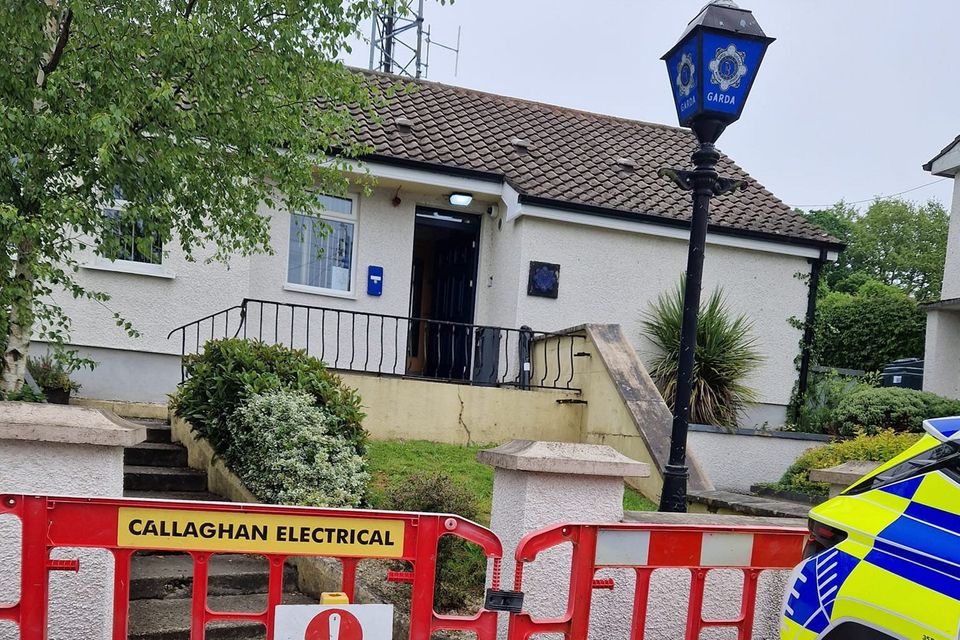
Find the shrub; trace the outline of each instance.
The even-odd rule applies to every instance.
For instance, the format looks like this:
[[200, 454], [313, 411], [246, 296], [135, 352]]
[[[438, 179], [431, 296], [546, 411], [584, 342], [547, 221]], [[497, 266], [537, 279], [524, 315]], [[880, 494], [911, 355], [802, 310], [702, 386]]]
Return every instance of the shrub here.
[[322, 362], [299, 351], [282, 346], [241, 339], [225, 339], [207, 342], [202, 353], [184, 358], [185, 373], [189, 376], [172, 399], [172, 407], [177, 415], [190, 422], [198, 435], [209, 441], [214, 449], [221, 454], [231, 448], [232, 442], [227, 420], [239, 406], [252, 396], [280, 390], [298, 390], [310, 395], [327, 416], [326, 428], [330, 433], [346, 438], [362, 456], [366, 434], [361, 425], [360, 399], [355, 391], [345, 386], [339, 377], [329, 371]]
[[884, 429], [900, 432], [921, 432], [923, 419], [951, 416], [960, 414], [960, 401], [945, 398], [932, 393], [900, 388], [863, 388], [857, 390], [841, 401], [834, 413], [833, 420], [840, 435], [849, 436], [859, 431], [869, 434], [874, 434]]
[[830, 485], [809, 481], [810, 470], [830, 468], [849, 461], [861, 460], [879, 462], [885, 462], [906, 450], [920, 439], [920, 434], [904, 433], [896, 433], [890, 430], [886, 430], [873, 435], [862, 434], [852, 439], [829, 444], [825, 446], [811, 449], [802, 454], [774, 486], [779, 489], [803, 493], [816, 497], [827, 497]]
[[66, 365], [60, 360], [48, 353], [39, 358], [27, 358], [27, 369], [40, 389], [72, 392], [80, 389], [81, 385], [71, 380], [69, 375], [70, 371]]
[[[794, 412], [791, 418], [794, 422], [793, 427], [798, 431], [804, 432], [837, 435], [838, 429], [835, 419], [836, 410], [847, 397], [860, 390], [872, 388], [872, 377], [868, 376], [861, 378], [841, 375], [835, 369], [822, 373], [811, 373], [810, 378], [811, 383], [798, 409], [792, 409]], [[796, 397], [791, 400], [792, 408], [797, 401]]]
[[[718, 287], [700, 306], [697, 333], [697, 346], [695, 354], [694, 381], [690, 405], [690, 422], [735, 428], [746, 404], [757, 401], [756, 392], [744, 384], [745, 379], [751, 375], [762, 360], [752, 333], [752, 325], [744, 315], [732, 316], [721, 291]], [[647, 336], [661, 352], [652, 359], [650, 373], [667, 404], [672, 408], [676, 392], [685, 283], [685, 278], [672, 293], [662, 293], [644, 318], [643, 325]]]
[[[445, 535], [439, 541], [438, 548], [435, 605], [439, 611], [451, 611], [463, 608], [471, 594], [481, 594], [484, 587], [487, 562], [482, 550], [477, 546], [455, 536]], [[386, 497], [386, 507], [392, 510], [440, 513], [452, 513], [471, 520], [477, 520], [478, 509], [473, 495], [453, 482], [448, 475], [438, 474], [434, 475], [413, 475], [388, 490]]]
[[46, 403], [47, 401], [43, 393], [34, 389], [29, 384], [25, 383], [20, 390], [10, 392], [5, 394], [0, 389], [0, 400], [36, 403]]
[[369, 479], [364, 461], [349, 441], [335, 434], [331, 428], [337, 424], [337, 418], [315, 404], [314, 398], [305, 393], [288, 391], [272, 391], [248, 398], [226, 422], [232, 444], [223, 454], [226, 463], [258, 498], [269, 503], [326, 507], [355, 507], [360, 502]]
[[897, 288], [872, 281], [860, 287], [856, 295], [833, 291], [819, 301], [814, 326], [814, 359], [822, 366], [841, 367], [871, 371], [879, 369], [882, 365], [901, 358], [922, 357], [924, 351], [925, 329], [925, 315], [914, 300]]

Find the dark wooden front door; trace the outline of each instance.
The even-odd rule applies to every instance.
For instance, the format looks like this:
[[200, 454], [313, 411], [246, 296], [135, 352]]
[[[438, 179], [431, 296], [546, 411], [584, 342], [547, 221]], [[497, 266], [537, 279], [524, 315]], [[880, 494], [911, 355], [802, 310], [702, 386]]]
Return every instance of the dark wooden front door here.
[[473, 215], [422, 208], [417, 211], [414, 243], [413, 272], [411, 295], [411, 316], [424, 320], [413, 323], [408, 352], [408, 373], [446, 379], [462, 380], [470, 378], [471, 352], [475, 339], [473, 328], [461, 325], [472, 325], [474, 321], [480, 218]]

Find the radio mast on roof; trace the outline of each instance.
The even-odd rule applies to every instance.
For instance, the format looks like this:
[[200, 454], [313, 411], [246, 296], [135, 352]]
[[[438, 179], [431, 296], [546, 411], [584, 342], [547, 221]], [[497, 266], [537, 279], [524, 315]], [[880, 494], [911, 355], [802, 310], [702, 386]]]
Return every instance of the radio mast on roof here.
[[455, 76], [458, 69], [460, 42], [460, 28], [458, 27], [457, 44], [453, 46], [443, 44], [432, 39], [430, 26], [424, 27], [424, 0], [385, 0], [373, 16], [370, 46], [369, 69], [416, 78], [427, 78], [430, 60], [430, 49], [433, 45], [455, 53]]

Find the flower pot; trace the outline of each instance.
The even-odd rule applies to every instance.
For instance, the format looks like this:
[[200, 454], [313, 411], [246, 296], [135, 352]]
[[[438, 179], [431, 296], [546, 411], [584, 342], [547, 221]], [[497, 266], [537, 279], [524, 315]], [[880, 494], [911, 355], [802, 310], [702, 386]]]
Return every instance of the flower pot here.
[[55, 404], [68, 405], [70, 397], [70, 389], [56, 389], [44, 388], [43, 391], [48, 403]]

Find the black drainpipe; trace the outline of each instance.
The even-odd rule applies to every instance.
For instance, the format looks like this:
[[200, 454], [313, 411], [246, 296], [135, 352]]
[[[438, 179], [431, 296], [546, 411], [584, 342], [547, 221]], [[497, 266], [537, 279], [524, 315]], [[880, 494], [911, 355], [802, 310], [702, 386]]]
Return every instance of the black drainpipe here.
[[799, 375], [797, 404], [801, 407], [808, 387], [808, 378], [814, 334], [814, 325], [816, 310], [817, 295], [822, 268], [827, 259], [827, 249], [821, 249], [819, 258], [810, 260], [812, 265], [810, 275], [809, 288]]

